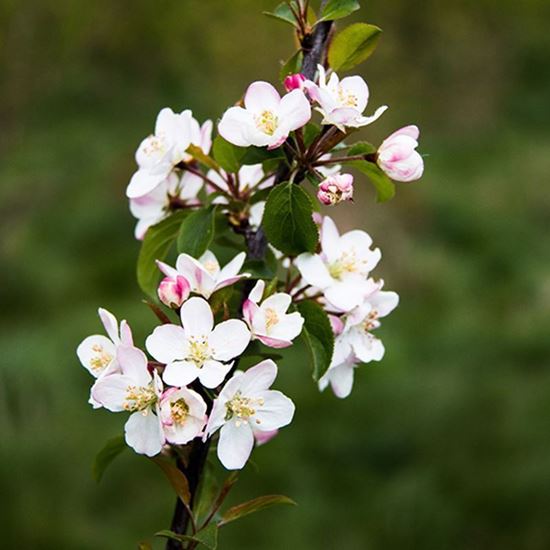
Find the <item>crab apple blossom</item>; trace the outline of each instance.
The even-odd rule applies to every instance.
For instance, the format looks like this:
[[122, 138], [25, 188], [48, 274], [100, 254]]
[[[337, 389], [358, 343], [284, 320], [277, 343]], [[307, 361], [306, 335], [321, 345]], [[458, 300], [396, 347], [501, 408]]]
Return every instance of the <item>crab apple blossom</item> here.
[[244, 318], [251, 330], [252, 336], [267, 346], [275, 348], [283, 348], [292, 345], [292, 340], [300, 334], [304, 321], [303, 317], [297, 312], [288, 314], [287, 311], [292, 301], [291, 295], [284, 293], [277, 293], [273, 294], [262, 301], [262, 296], [265, 289], [265, 284], [264, 280], [258, 280], [243, 305], [243, 312]]
[[358, 306], [373, 289], [373, 283], [367, 279], [369, 273], [378, 263], [381, 257], [380, 249], [371, 250], [372, 239], [366, 232], [359, 230], [353, 230], [341, 235], [330, 217], [324, 216], [321, 231], [321, 254], [303, 253], [296, 258], [296, 266], [305, 282], [321, 290], [329, 305], [339, 311], [346, 312]]
[[267, 82], [259, 81], [251, 84], [248, 88], [244, 98], [244, 107], [231, 107], [224, 114], [218, 126], [218, 130], [221, 136], [234, 145], [244, 147], [253, 145], [261, 147], [266, 146], [270, 149], [278, 148], [287, 138], [289, 133], [305, 125], [311, 119], [311, 108], [309, 102], [301, 90], [295, 89], [281, 97], [275, 88]]
[[319, 184], [317, 195], [320, 202], [325, 205], [334, 205], [340, 202], [348, 200], [352, 200], [353, 194], [353, 176], [350, 174], [337, 174], [327, 178]]
[[415, 150], [418, 145], [419, 131], [418, 127], [414, 125], [410, 125], [395, 132], [385, 139], [379, 148], [377, 154], [377, 162], [380, 168], [393, 180], [403, 182], [411, 182], [417, 180], [422, 176], [424, 169], [424, 164], [422, 156]]
[[160, 282], [157, 293], [159, 298], [162, 303], [171, 308], [178, 309], [189, 296], [190, 292], [190, 285], [186, 278], [178, 274], [176, 277], [166, 277]]
[[184, 445], [196, 437], [201, 436], [207, 420], [207, 407], [203, 398], [196, 392], [187, 388], [172, 388], [165, 390], [160, 399], [158, 411], [161, 421], [165, 437], [167, 442], [180, 445]]
[[320, 378], [318, 383], [320, 391], [324, 391], [329, 384], [337, 397], [342, 399], [348, 397], [352, 390], [354, 378], [354, 372], [357, 367], [359, 362], [353, 353], [346, 353], [347, 347], [337, 338], [335, 342], [335, 349], [332, 361], [324, 375]]
[[251, 453], [254, 443], [254, 431], [270, 432], [288, 425], [292, 420], [295, 409], [294, 403], [280, 392], [269, 389], [277, 376], [277, 365], [271, 360], [265, 360], [242, 373], [236, 373], [224, 386], [214, 403], [206, 429], [206, 435], [210, 436], [220, 429], [220, 437], [217, 449], [218, 456], [223, 466], [230, 470], [243, 468]]
[[92, 389], [93, 398], [104, 407], [113, 412], [127, 411], [132, 413], [125, 425], [125, 436], [127, 444], [138, 453], [153, 456], [160, 452], [165, 442], [165, 438], [158, 412], [158, 405], [162, 390], [162, 383], [155, 370], [152, 376], [147, 367], [147, 359], [144, 353], [137, 348], [129, 346], [120, 346], [117, 351], [117, 359], [120, 365], [120, 372], [103, 377], [96, 382]]
[[284, 86], [287, 92], [289, 92], [295, 89], [302, 89], [307, 79], [304, 75], [300, 73], [295, 73], [297, 74], [292, 74], [285, 77], [284, 82]]
[[142, 241], [148, 228], [158, 223], [167, 217], [170, 213], [171, 203], [176, 200], [190, 206], [200, 204], [197, 196], [202, 187], [203, 183], [202, 179], [198, 176], [190, 172], [184, 171], [181, 177], [172, 172], [156, 187], [148, 193], [137, 198], [130, 199], [129, 203], [131, 212], [134, 217], [138, 219], [134, 232], [135, 238]]
[[158, 261], [157, 264], [162, 272], [169, 277], [174, 278], [180, 275], [187, 279], [191, 286], [192, 291], [201, 295], [207, 299], [215, 292], [220, 289], [233, 284], [242, 279], [251, 276], [247, 273], [238, 274], [247, 256], [244, 252], [239, 253], [227, 264], [221, 269], [216, 256], [208, 249], [198, 260], [186, 254], [180, 254], [177, 259], [175, 269], [162, 262]]
[[181, 326], [166, 324], [156, 327], [146, 341], [146, 349], [156, 360], [166, 365], [163, 375], [164, 383], [174, 386], [186, 386], [198, 378], [201, 384], [208, 388], [214, 388], [222, 382], [232, 366], [231, 360], [240, 355], [247, 347], [251, 336], [246, 324], [240, 320], [234, 319], [226, 320], [214, 327], [214, 317], [208, 302], [202, 298], [194, 297], [185, 302], [180, 310]]
[[385, 106], [379, 107], [372, 116], [364, 116], [363, 113], [367, 106], [369, 98], [369, 89], [363, 78], [359, 76], [351, 76], [340, 79], [334, 71], [327, 80], [326, 70], [322, 65], [318, 65], [319, 79], [318, 85], [310, 81], [303, 84], [309, 95], [320, 106], [316, 109], [323, 115], [322, 124], [332, 124], [345, 133], [345, 127], [351, 127], [356, 128], [368, 125], [377, 120], [385, 111], [389, 107]]

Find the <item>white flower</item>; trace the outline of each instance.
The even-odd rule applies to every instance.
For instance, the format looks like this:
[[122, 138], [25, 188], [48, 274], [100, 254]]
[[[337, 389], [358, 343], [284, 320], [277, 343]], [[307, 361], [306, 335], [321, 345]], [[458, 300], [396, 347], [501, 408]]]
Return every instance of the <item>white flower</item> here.
[[371, 250], [372, 239], [366, 232], [359, 230], [350, 231], [340, 236], [334, 222], [326, 215], [323, 220], [321, 234], [321, 254], [303, 253], [296, 258], [296, 266], [307, 283], [321, 290], [329, 305], [340, 311], [347, 312], [358, 306], [369, 293], [373, 291], [373, 282], [367, 280], [368, 274], [377, 265], [382, 255], [378, 248]]
[[202, 179], [198, 176], [185, 170], [181, 178], [174, 172], [170, 172], [169, 176], [150, 192], [137, 198], [130, 199], [130, 210], [133, 216], [138, 219], [134, 232], [136, 239], [141, 240], [143, 239], [148, 228], [162, 221], [170, 212], [171, 199], [175, 198], [189, 205], [199, 204], [197, 196], [203, 184]]
[[294, 403], [279, 391], [268, 390], [277, 376], [277, 367], [273, 361], [265, 360], [242, 373], [236, 373], [225, 385], [215, 401], [206, 429], [206, 434], [210, 436], [221, 428], [217, 451], [221, 463], [228, 469], [242, 469], [249, 457], [254, 444], [254, 431], [270, 432], [287, 425], [292, 421], [295, 409]]
[[304, 320], [300, 313], [296, 312], [290, 314], [286, 313], [292, 301], [291, 295], [284, 293], [276, 293], [261, 301], [265, 286], [264, 280], [258, 280], [256, 284], [243, 304], [243, 315], [251, 330], [253, 336], [267, 346], [275, 348], [282, 348], [290, 346], [292, 342], [301, 332]]
[[196, 392], [187, 388], [169, 388], [162, 395], [159, 405], [159, 412], [166, 440], [171, 443], [182, 445], [187, 443], [196, 437], [201, 435], [207, 419], [206, 413], [207, 407], [203, 398]]
[[349, 347], [337, 336], [335, 343], [335, 348], [333, 358], [329, 368], [319, 380], [319, 387], [320, 391], [324, 391], [329, 384], [336, 396], [343, 399], [349, 396], [352, 389], [354, 377], [354, 370], [358, 365], [358, 361], [354, 354], [349, 352]]
[[414, 125], [410, 125], [395, 132], [385, 139], [379, 148], [377, 154], [377, 162], [381, 169], [391, 178], [396, 181], [409, 182], [417, 180], [422, 176], [424, 169], [424, 162], [422, 157], [416, 150], [420, 133], [418, 127]]
[[[191, 116], [190, 124], [191, 144], [198, 146], [204, 154], [208, 155], [212, 145], [212, 136], [213, 122], [210, 120], [205, 121], [201, 127], [197, 120]], [[188, 153], [184, 153], [182, 158], [183, 162], [190, 162], [194, 157]]]
[[146, 341], [146, 348], [155, 359], [166, 365], [163, 375], [164, 383], [174, 386], [186, 386], [198, 378], [203, 386], [213, 389], [222, 382], [232, 366], [231, 360], [240, 355], [246, 348], [250, 340], [250, 332], [243, 321], [232, 319], [223, 322], [214, 327], [214, 318], [209, 304], [202, 298], [194, 297], [184, 303], [180, 311], [182, 327], [169, 324], [162, 325], [156, 328]]
[[327, 82], [325, 69], [322, 65], [318, 65], [319, 77], [319, 84], [317, 85], [310, 81], [305, 84], [309, 96], [319, 104], [318, 110], [323, 116], [322, 124], [330, 124], [334, 125], [344, 132], [346, 127], [360, 127], [370, 124], [379, 118], [388, 107], [384, 106], [379, 107], [372, 116], [362, 116], [367, 105], [369, 97], [369, 89], [363, 78], [359, 76], [346, 77], [341, 80], [333, 71]]
[[206, 251], [198, 260], [186, 254], [181, 254], [178, 256], [175, 269], [162, 262], [157, 261], [157, 264], [162, 272], [169, 277], [183, 276], [189, 281], [192, 291], [199, 294], [208, 299], [215, 291], [235, 283], [241, 279], [251, 275], [247, 273], [239, 274], [246, 257], [244, 252], [239, 253], [227, 264], [222, 269], [215, 255], [210, 251]]
[[147, 368], [147, 359], [144, 353], [135, 347], [125, 346], [119, 346], [117, 354], [117, 358], [121, 369], [120, 373], [111, 374], [100, 379], [95, 383], [92, 389], [93, 398], [107, 409], [113, 412], [127, 411], [132, 413], [125, 425], [125, 438], [128, 445], [138, 453], [153, 457], [160, 452], [165, 441], [161, 423], [158, 413], [158, 401], [162, 391], [162, 383], [155, 370], [152, 377]]
[[[121, 345], [129, 346], [133, 345], [132, 334], [129, 326], [125, 320], [121, 321], [120, 326], [115, 316], [103, 308], [99, 308], [98, 313], [108, 336], [100, 335], [93, 335], [86, 338], [81, 342], [77, 349], [77, 355], [82, 365], [96, 378], [100, 378], [108, 374], [118, 371], [119, 367], [116, 359], [117, 353], [117, 348]], [[96, 408], [101, 406], [90, 396], [89, 403]]]
[[244, 107], [231, 107], [224, 114], [218, 128], [220, 135], [229, 142], [237, 146], [246, 147], [251, 145], [260, 146], [267, 146], [270, 150], [279, 146], [287, 139], [290, 132], [303, 126], [311, 119], [311, 108], [308, 100], [300, 89], [293, 90], [281, 98], [276, 89], [270, 83], [259, 81], [251, 84], [248, 88], [244, 98]]

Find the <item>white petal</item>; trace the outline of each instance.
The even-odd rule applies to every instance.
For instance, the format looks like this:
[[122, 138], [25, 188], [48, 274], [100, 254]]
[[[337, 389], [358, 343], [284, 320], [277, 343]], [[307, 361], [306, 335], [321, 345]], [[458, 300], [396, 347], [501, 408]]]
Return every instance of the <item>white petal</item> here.
[[354, 377], [354, 366], [352, 365], [345, 364], [334, 368], [329, 371], [329, 378], [332, 389], [335, 395], [339, 398], [345, 398], [349, 396], [352, 389]]
[[181, 387], [186, 386], [195, 380], [200, 375], [200, 370], [193, 361], [175, 361], [167, 365], [163, 373], [162, 378], [166, 384], [177, 387]]
[[242, 252], [237, 254], [234, 258], [223, 267], [219, 273], [216, 278], [218, 282], [231, 278], [237, 275], [241, 269], [246, 257], [246, 252]]
[[223, 361], [227, 361], [241, 354], [247, 347], [251, 337], [250, 332], [244, 322], [236, 319], [230, 319], [217, 325], [209, 336], [209, 342], [214, 358]]
[[118, 344], [120, 340], [119, 337], [119, 331], [118, 322], [115, 316], [107, 310], [103, 308], [99, 308], [98, 313], [106, 332], [113, 343]]
[[274, 310], [281, 315], [285, 313], [290, 305], [292, 300], [290, 295], [282, 292], [271, 295], [262, 302], [261, 307], [262, 310], [265, 311], [269, 308]]
[[358, 359], [362, 362], [367, 363], [371, 361], [379, 361], [383, 358], [385, 350], [382, 341], [372, 335], [356, 329], [356, 330], [351, 331], [350, 338], [353, 349]]
[[186, 335], [183, 328], [172, 324], [165, 324], [155, 328], [152, 334], [147, 337], [145, 344], [147, 350], [153, 358], [162, 363], [167, 364], [174, 361], [182, 359], [186, 357], [188, 348]]
[[265, 282], [261, 279], [257, 281], [255, 285], [252, 289], [249, 294], [248, 299], [257, 304], [257, 303], [261, 301], [265, 287]]
[[349, 94], [350, 93], [354, 95], [357, 100], [355, 107], [361, 114], [364, 111], [367, 105], [369, 97], [369, 90], [367, 85], [363, 78], [359, 76], [344, 77], [340, 82], [340, 88]]
[[187, 338], [193, 337], [207, 337], [212, 330], [214, 322], [212, 311], [207, 301], [199, 297], [193, 297], [185, 302], [181, 308], [180, 313], [182, 324], [186, 334]]
[[333, 220], [326, 215], [323, 220], [321, 232], [321, 248], [329, 263], [336, 261], [340, 255], [340, 238], [338, 230]]
[[134, 380], [134, 384], [141, 386], [146, 386], [151, 382], [152, 378], [147, 368], [148, 361], [146, 355], [138, 348], [131, 346], [122, 346], [122, 345], [117, 348], [117, 359], [123, 374], [129, 376]]
[[125, 435], [126, 443], [138, 453], [147, 455], [151, 457], [157, 455], [161, 451], [165, 441], [161, 425], [160, 420], [149, 408], [144, 411], [134, 412], [129, 418], [125, 425]]
[[323, 289], [331, 285], [333, 281], [324, 262], [319, 255], [307, 253], [303, 253], [298, 256], [295, 261], [296, 266], [306, 283], [318, 288]]
[[[279, 391], [267, 390], [254, 396], [264, 400], [264, 404], [258, 408], [256, 413], [252, 422], [255, 422], [255, 428], [265, 431], [269, 431], [283, 427], [289, 424], [292, 420], [295, 410], [295, 405], [291, 400]], [[256, 420], [260, 421], [257, 424]]]
[[281, 119], [281, 126], [287, 131], [292, 131], [302, 127], [311, 119], [311, 106], [304, 93], [299, 89], [295, 89], [284, 96], [281, 100], [279, 108], [279, 115]]
[[328, 302], [341, 311], [348, 312], [357, 306], [364, 300], [365, 294], [368, 291], [366, 281], [357, 280], [353, 280], [349, 281], [344, 281], [335, 283], [324, 291], [324, 295]]
[[390, 291], [380, 291], [369, 297], [368, 299], [373, 308], [377, 310], [378, 314], [378, 317], [383, 317], [387, 315], [396, 308], [399, 302], [399, 297], [397, 293]]
[[120, 341], [122, 345], [133, 346], [133, 338], [131, 329], [126, 320], [122, 320], [120, 324]]
[[290, 341], [297, 337], [301, 332], [303, 327], [304, 319], [298, 312], [294, 312], [294, 313], [286, 315], [280, 319], [280, 322], [273, 326], [269, 332], [269, 336], [280, 339]]
[[227, 141], [237, 146], [244, 147], [251, 145], [250, 138], [250, 131], [254, 123], [252, 114], [246, 110], [240, 107], [230, 107], [224, 114], [218, 126], [218, 132]]
[[135, 386], [135, 382], [132, 377], [120, 374], [113, 374], [100, 379], [92, 386], [91, 394], [93, 399], [107, 409], [113, 412], [119, 412], [124, 410], [123, 405], [126, 399], [127, 389], [130, 386]]
[[348, 126], [357, 127], [362, 127], [371, 124], [381, 117], [384, 112], [389, 108], [385, 105], [378, 108], [372, 116], [366, 116], [368, 117], [361, 116], [351, 123], [347, 124]]
[[[238, 384], [234, 385], [246, 396], [253, 396], [269, 388], [273, 383], [277, 375], [277, 366], [272, 360], [267, 359], [250, 368], [241, 375], [238, 379]], [[228, 384], [232, 382], [232, 378]]]
[[245, 93], [244, 102], [246, 109], [255, 113], [264, 111], [265, 110], [276, 112], [281, 102], [281, 99], [278, 92], [269, 82], [258, 81], [251, 84]]
[[112, 363], [116, 356], [116, 348], [112, 341], [105, 336], [101, 335], [93, 335], [84, 339], [77, 348], [77, 355], [82, 365], [96, 378], [100, 376]]
[[237, 427], [236, 423], [233, 421], [223, 425], [220, 432], [220, 437], [217, 450], [218, 457], [223, 466], [227, 469], [231, 470], [243, 468], [247, 461], [251, 453], [254, 443], [254, 439], [252, 430], [248, 423], [242, 423]]
[[171, 169], [171, 165], [166, 165], [161, 173], [152, 174], [148, 171], [140, 169], [134, 173], [126, 190], [127, 197], [131, 199], [141, 197], [154, 190], [168, 175]]
[[198, 377], [202, 385], [208, 388], [215, 388], [223, 382], [227, 374], [230, 370], [233, 363], [227, 364], [212, 360], [207, 360], [199, 370], [199, 373]]
[[222, 398], [218, 398], [214, 400], [212, 409], [206, 426], [205, 431], [208, 436], [212, 435], [216, 431], [226, 423], [225, 418], [227, 411], [225, 404], [227, 402]]

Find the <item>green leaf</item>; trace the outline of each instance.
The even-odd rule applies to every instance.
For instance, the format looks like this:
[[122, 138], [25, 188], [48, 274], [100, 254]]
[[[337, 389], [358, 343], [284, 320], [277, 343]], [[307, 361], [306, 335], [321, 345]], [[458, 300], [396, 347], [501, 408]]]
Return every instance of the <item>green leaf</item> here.
[[178, 211], [156, 225], [148, 229], [145, 235], [138, 258], [137, 269], [137, 278], [140, 288], [147, 294], [156, 299], [157, 295], [156, 291], [161, 274], [154, 260], [164, 260], [176, 238], [187, 212]]
[[209, 247], [213, 239], [215, 231], [216, 205], [212, 207], [204, 208], [195, 211], [186, 217], [181, 225], [177, 241], [177, 248], [179, 253], [186, 253], [195, 258], [200, 257]]
[[106, 469], [116, 457], [128, 448], [126, 444], [123, 436], [118, 436], [108, 440], [104, 447], [99, 452], [96, 456], [93, 465], [92, 471], [94, 479], [99, 483], [103, 476]]
[[243, 149], [245, 152], [241, 161], [243, 165], [252, 165], [270, 161], [279, 160], [285, 158], [283, 151], [281, 148], [270, 150], [264, 147], [259, 147], [252, 146]]
[[261, 260], [248, 260], [243, 264], [242, 272], [250, 273], [253, 279], [270, 279], [274, 277], [274, 271], [270, 268], [265, 261]]
[[178, 469], [174, 462], [160, 456], [156, 456], [151, 458], [152, 461], [159, 466], [164, 473], [166, 477], [181, 500], [189, 505], [191, 497], [188, 480], [181, 470]]
[[370, 180], [376, 189], [378, 202], [384, 202], [394, 197], [395, 193], [395, 183], [375, 164], [365, 160], [351, 161], [349, 165], [356, 168], [368, 176]]
[[297, 304], [297, 309], [304, 318], [305, 322], [302, 331], [302, 338], [308, 349], [311, 360], [313, 377], [315, 381], [319, 380], [329, 367], [331, 362], [334, 348], [334, 337], [328, 316], [321, 306], [315, 302], [307, 300]]
[[241, 166], [243, 157], [246, 152], [246, 148], [238, 147], [225, 140], [222, 136], [218, 135], [214, 140], [212, 149], [214, 157], [218, 164], [228, 173], [237, 173]]
[[272, 506], [283, 504], [297, 505], [294, 501], [288, 497], [283, 495], [266, 495], [230, 508], [222, 515], [222, 519], [218, 525], [220, 527], [238, 519]]
[[156, 533], [156, 536], [167, 538], [181, 542], [196, 542], [205, 547], [211, 550], [216, 550], [217, 546], [218, 532], [218, 526], [213, 522], [208, 525], [193, 535], [194, 536], [178, 534], [169, 530], [163, 530]]
[[315, 138], [317, 138], [321, 131], [320, 127], [313, 122], [309, 122], [305, 127], [303, 132], [305, 145], [308, 147], [312, 144]]
[[313, 252], [317, 246], [318, 238], [318, 229], [312, 218], [313, 210], [311, 198], [302, 188], [289, 182], [274, 187], [270, 193], [266, 202], [265, 211], [262, 224], [267, 238], [273, 246], [288, 255], [295, 256], [303, 252]]
[[349, 15], [360, 8], [360, 3], [356, 0], [329, 0], [323, 8], [319, 22], [329, 20], [331, 21], [343, 18]]
[[300, 49], [291, 56], [283, 65], [280, 71], [279, 77], [281, 81], [284, 81], [285, 77], [289, 75], [299, 73], [302, 65], [303, 57], [303, 53], [301, 49]]
[[352, 145], [348, 151], [346, 156], [367, 155], [376, 153], [377, 149], [374, 145], [369, 142], [365, 141], [359, 141]]
[[368, 58], [372, 54], [376, 47], [382, 31], [379, 27], [363, 23], [357, 23], [349, 26], [336, 35], [330, 46], [328, 54], [328, 59], [330, 67], [336, 71], [347, 71]]
[[188, 147], [187, 152], [195, 158], [198, 162], [202, 164], [208, 168], [211, 168], [218, 171], [220, 167], [210, 156], [204, 153], [202, 149], [198, 146], [192, 144]]
[[294, 26], [298, 26], [296, 20], [292, 11], [286, 2], [283, 2], [277, 6], [273, 12], [264, 11], [263, 14], [269, 17], [277, 19], [290, 24]]

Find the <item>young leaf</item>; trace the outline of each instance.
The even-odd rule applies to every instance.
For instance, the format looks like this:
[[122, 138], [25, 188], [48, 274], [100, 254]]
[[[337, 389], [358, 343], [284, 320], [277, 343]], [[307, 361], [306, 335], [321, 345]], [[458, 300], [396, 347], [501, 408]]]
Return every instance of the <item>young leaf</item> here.
[[219, 523], [218, 528], [231, 522], [274, 505], [285, 504], [296, 505], [296, 503], [290, 498], [283, 495], [266, 495], [230, 508], [222, 515], [222, 519]]
[[218, 526], [213, 522], [208, 525], [193, 535], [194, 536], [179, 534], [169, 530], [163, 530], [156, 533], [156, 536], [162, 537], [182, 542], [195, 542], [199, 544], [199, 546], [203, 546], [211, 550], [216, 550], [217, 546], [218, 530]]
[[176, 493], [184, 503], [189, 504], [191, 497], [188, 481], [186, 477], [176, 466], [173, 462], [159, 456], [151, 458], [154, 463], [158, 465], [164, 473]]
[[372, 54], [376, 47], [382, 31], [379, 27], [363, 23], [357, 23], [349, 26], [336, 35], [330, 46], [328, 54], [328, 59], [330, 67], [336, 71], [346, 71], [365, 60]]
[[145, 235], [138, 258], [137, 269], [137, 278], [140, 288], [147, 294], [156, 299], [157, 295], [156, 291], [161, 274], [154, 260], [164, 260], [177, 236], [183, 221], [187, 213], [182, 211], [178, 211], [156, 225], [148, 229]]
[[281, 184], [273, 188], [268, 197], [262, 224], [267, 238], [275, 248], [286, 254], [294, 256], [304, 252], [313, 252], [317, 246], [318, 238], [318, 231], [312, 217], [313, 211], [312, 201], [307, 193], [299, 186], [289, 182]]
[[273, 12], [266, 12], [268, 11], [261, 12], [266, 16], [277, 19], [295, 26], [297, 25], [296, 19], [289, 6], [286, 2], [283, 2], [277, 6]]
[[332, 359], [334, 344], [334, 337], [328, 316], [321, 306], [315, 302], [307, 300], [297, 304], [297, 309], [304, 318], [305, 322], [302, 331], [302, 337], [309, 352], [312, 364], [312, 374], [315, 381], [319, 380], [329, 367]]
[[207, 250], [211, 243], [214, 236], [215, 230], [216, 206], [212, 207], [199, 209], [187, 216], [181, 225], [177, 241], [177, 248], [179, 253], [186, 253], [193, 257], [198, 258]]
[[198, 162], [202, 164], [208, 168], [211, 168], [218, 171], [220, 167], [210, 156], [204, 153], [202, 149], [198, 146], [192, 144], [188, 147], [187, 152], [195, 158]]
[[242, 165], [242, 159], [246, 152], [246, 148], [238, 147], [225, 140], [222, 136], [218, 135], [214, 140], [212, 149], [214, 157], [218, 164], [228, 173], [237, 173]]
[[301, 68], [303, 59], [303, 53], [301, 49], [300, 49], [289, 58], [283, 65], [280, 72], [279, 77], [281, 81], [284, 81], [285, 77], [291, 74], [295, 74], [299, 72]]
[[365, 141], [359, 141], [351, 146], [347, 153], [348, 156], [365, 155], [376, 153], [377, 149], [374, 145], [369, 142]]
[[329, 0], [322, 10], [319, 21], [332, 20], [337, 20], [345, 17], [349, 15], [360, 8], [359, 2], [356, 0]]
[[356, 168], [368, 176], [370, 180], [376, 189], [377, 195], [377, 202], [384, 202], [394, 197], [395, 193], [395, 184], [376, 164], [363, 160], [349, 162], [349, 165]]
[[94, 479], [99, 483], [102, 478], [104, 473], [107, 468], [116, 457], [128, 448], [126, 444], [123, 436], [118, 436], [108, 440], [106, 444], [96, 456], [93, 464], [92, 471]]

